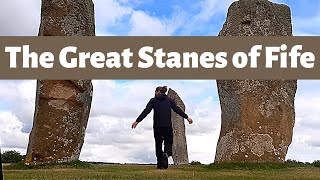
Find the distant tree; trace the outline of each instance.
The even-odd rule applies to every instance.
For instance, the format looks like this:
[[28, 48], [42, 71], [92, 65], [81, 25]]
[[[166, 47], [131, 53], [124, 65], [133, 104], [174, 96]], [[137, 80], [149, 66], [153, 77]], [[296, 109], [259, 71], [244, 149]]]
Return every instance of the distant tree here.
[[320, 160], [315, 160], [313, 163], [314, 166], [316, 167], [320, 167]]
[[295, 160], [289, 159], [285, 162], [293, 164], [306, 164], [306, 163]]
[[10, 150], [12, 151], [6, 151], [2, 154], [1, 159], [2, 162], [5, 163], [16, 163], [22, 161], [23, 157], [20, 153], [20, 152], [13, 150], [14, 151]]

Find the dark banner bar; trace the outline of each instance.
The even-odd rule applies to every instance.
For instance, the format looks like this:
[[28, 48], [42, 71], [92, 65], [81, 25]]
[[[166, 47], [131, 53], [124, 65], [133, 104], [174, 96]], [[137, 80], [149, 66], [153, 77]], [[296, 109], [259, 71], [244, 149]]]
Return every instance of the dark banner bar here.
[[215, 36], [187, 37], [183, 36], [175, 37], [170, 36], [154, 37], [113, 37], [1, 37], [0, 44], [0, 56], [1, 60], [0, 79], [118, 79], [320, 79], [320, 67], [318, 62], [320, 57], [319, 48], [320, 37], [219, 37]]

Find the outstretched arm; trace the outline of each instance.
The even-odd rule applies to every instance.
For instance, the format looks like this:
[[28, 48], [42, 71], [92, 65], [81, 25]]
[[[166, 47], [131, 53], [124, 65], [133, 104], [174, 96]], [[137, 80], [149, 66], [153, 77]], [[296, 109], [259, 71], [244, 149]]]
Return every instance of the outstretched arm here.
[[181, 108], [177, 106], [175, 102], [172, 100], [171, 102], [171, 106], [172, 110], [178, 114], [182, 117], [186, 119], [188, 118], [188, 115], [182, 110], [181, 109]]
[[143, 111], [142, 112], [138, 117], [134, 123], [133, 121], [132, 128], [135, 128], [138, 124], [140, 122], [150, 113], [153, 108], [153, 99], [150, 99], [150, 100]]
[[138, 117], [136, 121], [139, 122], [140, 122], [150, 113], [153, 108], [153, 102], [151, 98], [150, 100], [143, 111], [142, 112]]
[[189, 124], [192, 124], [193, 122], [193, 120], [189, 117], [188, 116], [180, 107], [176, 105], [176, 104], [172, 99], [171, 104], [171, 106], [172, 110], [178, 114], [182, 117], [188, 120]]

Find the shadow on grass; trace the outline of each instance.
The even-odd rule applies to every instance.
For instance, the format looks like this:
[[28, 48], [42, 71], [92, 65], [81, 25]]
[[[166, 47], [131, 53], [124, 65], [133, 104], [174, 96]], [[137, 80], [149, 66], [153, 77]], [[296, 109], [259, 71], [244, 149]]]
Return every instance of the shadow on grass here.
[[315, 167], [310, 163], [293, 162], [275, 163], [249, 163], [245, 162], [247, 163], [213, 163], [206, 166], [206, 169], [211, 170], [219, 170], [223, 169], [234, 170], [270, 170], [285, 169], [289, 168], [306, 167]]
[[79, 161], [75, 161], [63, 163], [53, 163], [49, 164], [31, 165], [25, 165], [24, 162], [15, 163], [4, 167], [5, 170], [19, 170], [36, 169], [51, 169], [58, 168], [56, 169], [63, 168], [74, 168], [85, 169], [94, 167], [95, 166], [91, 164], [86, 162], [81, 161], [77, 160]]

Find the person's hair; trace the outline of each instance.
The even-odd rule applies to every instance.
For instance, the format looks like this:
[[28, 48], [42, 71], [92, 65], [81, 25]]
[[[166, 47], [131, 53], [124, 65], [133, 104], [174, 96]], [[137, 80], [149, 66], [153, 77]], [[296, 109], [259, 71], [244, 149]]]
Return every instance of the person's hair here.
[[166, 93], [167, 91], [167, 86], [158, 86], [156, 89], [156, 91], [160, 91], [162, 93]]

